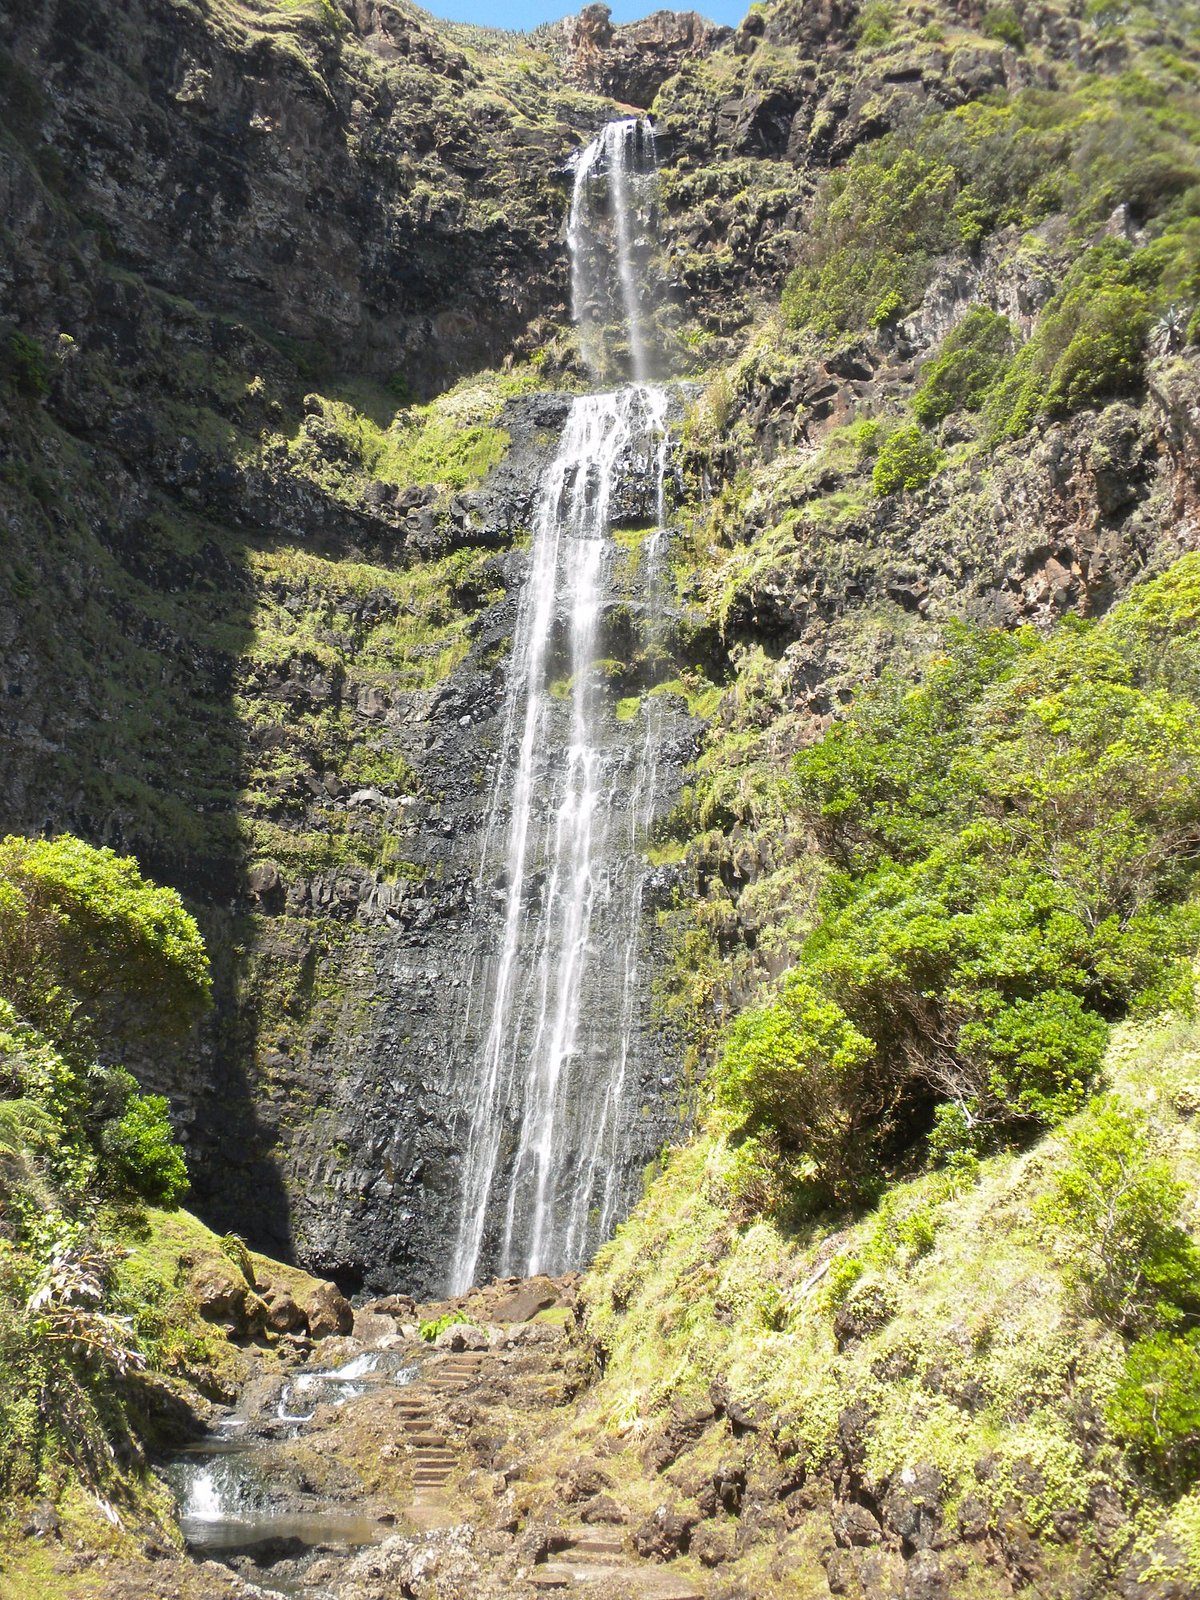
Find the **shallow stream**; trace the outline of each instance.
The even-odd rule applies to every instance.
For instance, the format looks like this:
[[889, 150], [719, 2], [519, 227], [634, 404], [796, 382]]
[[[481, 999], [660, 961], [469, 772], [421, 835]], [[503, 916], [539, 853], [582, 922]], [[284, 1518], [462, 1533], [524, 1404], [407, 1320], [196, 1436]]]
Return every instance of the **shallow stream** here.
[[[222, 1417], [207, 1435], [169, 1457], [160, 1469], [176, 1498], [180, 1527], [189, 1548], [198, 1556], [225, 1559], [244, 1554], [259, 1567], [293, 1563], [317, 1550], [352, 1550], [380, 1541], [392, 1527], [333, 1497], [319, 1494], [287, 1472], [287, 1441], [300, 1437], [320, 1406], [344, 1404], [374, 1390], [410, 1384], [420, 1368], [408, 1352], [367, 1352], [337, 1367], [296, 1373], [283, 1383], [273, 1407], [248, 1415], [234, 1411]], [[295, 1593], [302, 1583], [285, 1581], [273, 1571], [265, 1578], [266, 1585], [284, 1594]]]

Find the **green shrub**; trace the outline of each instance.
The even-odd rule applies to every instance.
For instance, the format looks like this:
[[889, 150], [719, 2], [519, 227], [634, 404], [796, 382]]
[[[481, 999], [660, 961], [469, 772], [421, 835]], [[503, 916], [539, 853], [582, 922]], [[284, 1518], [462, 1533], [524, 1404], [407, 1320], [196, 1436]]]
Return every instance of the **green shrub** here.
[[1023, 51], [1026, 43], [1024, 31], [1019, 18], [1011, 5], [1001, 5], [990, 8], [985, 13], [980, 25], [980, 30], [985, 36], [1007, 44], [1019, 51]]
[[1200, 1470], [1200, 1330], [1193, 1328], [1182, 1334], [1159, 1332], [1137, 1341], [1129, 1348], [1122, 1377], [1105, 1410], [1117, 1439], [1139, 1457], [1166, 1489], [1181, 1489], [1193, 1481]]
[[877, 47], [887, 43], [892, 37], [894, 19], [892, 6], [885, 0], [867, 0], [860, 10], [853, 24], [854, 37], [859, 45], [869, 48]]
[[1010, 996], [998, 991], [986, 991], [974, 999], [971, 1016], [959, 1028], [955, 1044], [969, 1082], [986, 1082], [987, 1094], [1008, 1119], [1052, 1126], [1077, 1111], [1099, 1068], [1107, 1042], [1108, 1028], [1102, 1017], [1086, 1008], [1080, 996], [1065, 989], [1049, 988], [1033, 996]]
[[40, 398], [49, 391], [49, 371], [46, 358], [41, 346], [35, 339], [18, 331], [12, 331], [0, 344], [0, 370], [17, 392], [31, 398]]
[[137, 1197], [152, 1205], [169, 1209], [177, 1206], [189, 1187], [183, 1152], [174, 1141], [168, 1114], [168, 1103], [164, 1096], [138, 1094], [134, 1080], [129, 1078], [130, 1089], [120, 1116], [104, 1123], [98, 1139], [101, 1161], [100, 1177], [106, 1189], [117, 1194]]
[[927, 1143], [930, 1160], [936, 1166], [944, 1167], [950, 1174], [971, 1177], [977, 1170], [980, 1157], [986, 1150], [986, 1130], [968, 1117], [962, 1106], [952, 1102], [943, 1102], [934, 1108], [932, 1124]]
[[881, 496], [903, 491], [912, 491], [924, 486], [938, 470], [942, 459], [940, 452], [924, 436], [918, 428], [910, 425], [899, 428], [886, 439], [879, 451], [873, 471], [872, 486], [875, 494]]
[[1183, 555], [1166, 572], [1135, 587], [1106, 618], [1105, 633], [1114, 640], [1140, 680], [1165, 691], [1200, 703], [1200, 552]]
[[863, 1128], [875, 1109], [869, 1087], [874, 1046], [849, 1023], [839, 1007], [794, 973], [787, 978], [776, 1002], [744, 1013], [734, 1022], [716, 1077], [717, 1096], [738, 1136], [751, 1138], [767, 1129], [800, 1158], [793, 1175], [797, 1181], [813, 1182], [827, 1199], [846, 1200], [858, 1194], [864, 1145]]
[[882, 327], [895, 320], [905, 309], [904, 295], [897, 289], [893, 288], [887, 291], [869, 318], [869, 326], [876, 329]]
[[985, 1151], [1076, 1114], [1095, 1082], [1112, 1018], [1191, 999], [1188, 959], [1199, 935], [1193, 842], [1200, 834], [1200, 728], [1194, 704], [1138, 678], [1138, 663], [1168, 655], [1167, 638], [1190, 636], [1194, 601], [1183, 571], [1114, 613], [1111, 627], [1064, 626], [1048, 640], [955, 628], [917, 683], [891, 676], [862, 694], [846, 718], [796, 758], [788, 799], [828, 864], [815, 928], [802, 940], [779, 998], [736, 1021], [717, 1075], [718, 1096], [748, 1152], [736, 1183], [776, 1211], [801, 1190], [837, 1201], [864, 1196], [919, 1140], [952, 1173], [967, 1173]]
[[419, 1327], [419, 1337], [426, 1342], [434, 1342], [439, 1334], [448, 1328], [460, 1324], [469, 1323], [469, 1318], [461, 1311], [452, 1311], [437, 1319], [422, 1322]]
[[932, 259], [953, 245], [952, 218], [957, 189], [956, 173], [948, 163], [922, 155], [897, 140], [885, 139], [852, 157], [845, 169], [830, 176], [819, 198], [805, 258], [792, 272], [785, 287], [782, 304], [785, 318], [792, 326], [810, 326], [826, 333], [862, 327], [880, 313], [889, 318], [918, 301], [928, 277]]
[[256, 1277], [252, 1257], [245, 1239], [237, 1232], [227, 1232], [218, 1240], [220, 1251], [236, 1266], [250, 1288], [257, 1288]]
[[960, 324], [947, 335], [937, 355], [926, 368], [923, 381], [913, 398], [913, 412], [922, 425], [933, 426], [955, 411], [978, 411], [984, 404], [994, 386], [1007, 370], [1014, 347], [1014, 330], [1007, 319], [982, 306], [970, 308]]
[[0, 842], [0, 987], [26, 1018], [61, 1043], [79, 1044], [84, 1033], [171, 1039], [185, 1033], [208, 1002], [210, 987], [207, 959], [197, 925], [173, 890], [152, 885], [141, 876], [136, 862], [66, 835], [52, 840], [32, 840], [11, 836]]
[[865, 1265], [857, 1255], [843, 1253], [832, 1257], [822, 1288], [822, 1302], [827, 1310], [834, 1310], [843, 1304], [864, 1273]]
[[193, 1021], [208, 997], [208, 965], [198, 930], [176, 895], [143, 880], [134, 863], [70, 838], [39, 842], [8, 837], [0, 845], [0, 1493], [7, 1504], [20, 1494], [54, 1494], [69, 1476], [116, 1499], [129, 1490], [123, 1471], [141, 1455], [129, 1421], [128, 1377], [146, 1362], [116, 1281], [114, 1223], [143, 1201], [173, 1207], [187, 1186], [182, 1152], [173, 1141], [164, 1097], [140, 1093], [132, 1075], [104, 1060], [131, 1042], [169, 1044]]
[[1052, 1192], [1039, 1204], [1039, 1216], [1064, 1240], [1064, 1266], [1069, 1284], [1084, 1308], [1120, 1331], [1136, 1333], [1178, 1323], [1184, 1314], [1200, 1306], [1200, 1252], [1178, 1220], [1187, 1189], [1173, 1175], [1168, 1163], [1156, 1155], [1145, 1118], [1113, 1096], [1097, 1100], [1067, 1138], [1068, 1161], [1055, 1177]]
[[1060, 417], [1136, 389], [1143, 379], [1145, 345], [1152, 319], [1151, 299], [1136, 281], [1138, 267], [1123, 244], [1093, 248], [1076, 262], [1063, 287], [1044, 310], [1027, 344], [1018, 352], [1006, 376], [998, 384], [986, 405], [993, 438], [1020, 436], [1040, 417]]

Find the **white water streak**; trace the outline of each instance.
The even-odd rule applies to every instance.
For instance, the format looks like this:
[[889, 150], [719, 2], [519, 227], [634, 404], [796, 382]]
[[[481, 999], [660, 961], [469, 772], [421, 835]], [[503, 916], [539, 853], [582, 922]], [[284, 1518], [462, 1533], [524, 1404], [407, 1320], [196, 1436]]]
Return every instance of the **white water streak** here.
[[483, 979], [487, 1028], [474, 1073], [452, 1289], [465, 1290], [485, 1263], [497, 1271], [556, 1271], [577, 1263], [616, 1220], [629, 1158], [644, 863], [641, 853], [654, 812], [659, 723], [653, 696], [643, 700], [641, 742], [632, 761], [598, 662], [602, 616], [616, 598], [611, 513], [617, 485], [635, 483], [634, 501], [653, 505], [656, 526], [642, 544], [642, 593], [653, 597], [661, 582], [664, 485], [668, 451], [666, 392], [643, 381], [648, 365], [634, 255], [635, 210], [654, 140], [649, 125], [628, 120], [608, 125], [578, 158], [568, 226], [574, 311], [585, 359], [593, 372], [606, 370], [603, 269], [596, 268], [599, 195], [609, 224], [632, 386], [575, 399], [539, 495], [529, 574], [519, 606], [497, 775], [485, 824], [478, 894], [486, 898], [503, 842], [503, 922], [498, 947], [473, 973], [473, 987]]

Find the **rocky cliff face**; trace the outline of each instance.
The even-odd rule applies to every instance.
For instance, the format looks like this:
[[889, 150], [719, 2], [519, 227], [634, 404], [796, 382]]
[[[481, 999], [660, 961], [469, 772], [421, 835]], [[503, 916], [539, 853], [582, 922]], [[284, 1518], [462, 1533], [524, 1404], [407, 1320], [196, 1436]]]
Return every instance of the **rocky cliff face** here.
[[153, 0], [133, 6], [79, 7], [64, 1], [32, 13], [12, 7], [2, 27], [14, 132], [25, 159], [9, 148], [7, 224], [28, 243], [11, 287], [8, 313], [34, 322], [39, 308], [39, 245], [53, 245], [74, 285], [55, 284], [52, 302], [61, 327], [106, 325], [105, 305], [93, 303], [108, 261], [152, 290], [177, 295], [306, 346], [316, 359], [327, 346], [344, 369], [406, 378], [415, 394], [508, 351], [537, 314], [560, 305], [562, 281], [555, 244], [562, 188], [553, 174], [572, 138], [559, 113], [587, 118], [587, 110], [537, 93], [516, 71], [489, 73], [413, 10], [387, 4], [196, 5]]
[[706, 56], [730, 37], [731, 30], [713, 25], [696, 12], [657, 11], [643, 21], [613, 26], [609, 6], [593, 3], [561, 26], [559, 44], [568, 80], [627, 105], [642, 109], [651, 107], [660, 88], [692, 59]]
[[[138, 1073], [169, 1096], [191, 1156], [197, 1202], [214, 1221], [322, 1265], [347, 1284], [439, 1284], [458, 1181], [462, 1086], [453, 1076], [464, 942], [494, 911], [475, 897], [481, 827], [534, 494], [568, 404], [519, 359], [565, 322], [564, 161], [609, 106], [564, 84], [546, 57], [511, 40], [457, 36], [403, 5], [151, 4], [82, 13], [70, 5], [3, 16], [5, 250], [0, 282], [2, 332], [32, 341], [33, 367], [4, 388], [3, 520], [12, 555], [3, 582], [5, 827], [25, 831], [69, 829], [127, 851], [190, 896], [203, 919], [218, 976], [218, 1016], [189, 1061], [145, 1059]], [[505, 359], [510, 372], [452, 388], [454, 378]], [[645, 1124], [652, 1145], [666, 1132], [656, 1111]]]
[[[70, 829], [137, 854], [147, 870], [187, 891], [203, 915], [219, 978], [218, 1018], [188, 1061], [146, 1060], [140, 1073], [172, 1095], [207, 1216], [339, 1276], [343, 1284], [433, 1283], [454, 1176], [453, 977], [465, 930], [487, 915], [471, 885], [533, 492], [561, 422], [575, 358], [566, 337], [565, 160], [620, 101], [655, 106], [667, 300], [658, 320], [675, 367], [707, 382], [682, 434], [675, 653], [681, 717], [673, 774], [690, 754], [688, 711], [715, 718], [709, 761], [777, 767], [869, 675], [961, 612], [1006, 622], [1101, 610], [1143, 565], [1196, 541], [1195, 360], [1173, 350], [1149, 383], [981, 459], [962, 418], [947, 470], [914, 498], [869, 496], [870, 449], [846, 430], [899, 417], [939, 341], [981, 297], [1028, 335], [1077, 245], [1051, 216], [1033, 249], [1017, 229], [947, 252], [917, 302], [871, 330], [822, 344], [772, 324], [784, 281], [813, 233], [819, 182], [888, 133], [1025, 89], [1052, 97], [1075, 70], [1117, 72], [1144, 48], [1181, 48], [1165, 14], [1133, 38], [1051, 4], [1017, 6], [1019, 34], [980, 30], [981, 8], [942, 6], [924, 22], [840, 0], [756, 8], [733, 34], [671, 12], [615, 29], [601, 7], [530, 41], [442, 25], [398, 2], [138, 0], [89, 8], [62, 0], [42, 8], [0, 6], [3, 406], [3, 822], [15, 831]], [[783, 958], [770, 936], [800, 843], [745, 799], [749, 781], [681, 875], [732, 960], [726, 998]], [[665, 938], [681, 868], [664, 864], [656, 917]], [[1140, 238], [1136, 207], [1110, 223], [1130, 243]], [[663, 1130], [661, 1097], [648, 1097], [650, 1142]]]

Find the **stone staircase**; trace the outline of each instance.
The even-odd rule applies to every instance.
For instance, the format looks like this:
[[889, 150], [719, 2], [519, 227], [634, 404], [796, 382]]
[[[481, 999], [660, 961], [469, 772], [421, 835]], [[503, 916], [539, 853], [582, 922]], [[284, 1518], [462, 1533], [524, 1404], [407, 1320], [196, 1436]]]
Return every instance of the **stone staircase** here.
[[[705, 1592], [695, 1581], [640, 1559], [629, 1548], [620, 1529], [582, 1525], [549, 1529], [545, 1557], [536, 1564], [527, 1580], [537, 1594], [589, 1592], [598, 1600], [617, 1594], [641, 1600], [705, 1600]], [[487, 1352], [461, 1352], [431, 1358], [425, 1365], [423, 1380], [402, 1389], [394, 1403], [412, 1457], [414, 1500], [409, 1514], [420, 1526], [444, 1526], [449, 1502], [442, 1492], [459, 1463], [459, 1456], [438, 1417], [438, 1401], [449, 1399], [486, 1381]]]
[[395, 1402], [413, 1464], [413, 1486], [420, 1499], [446, 1485], [458, 1462], [458, 1456], [436, 1418], [434, 1404], [436, 1398], [447, 1397], [467, 1389], [476, 1381], [487, 1358], [485, 1352], [465, 1352], [432, 1359], [427, 1364], [425, 1382], [412, 1384], [401, 1391]]
[[600, 1600], [617, 1585], [623, 1595], [637, 1596], [641, 1600], [705, 1600], [704, 1591], [692, 1581], [639, 1560], [627, 1551], [625, 1541], [618, 1532], [592, 1527], [554, 1529], [549, 1538], [549, 1558], [535, 1567], [529, 1581], [538, 1593], [570, 1592], [590, 1588]]

